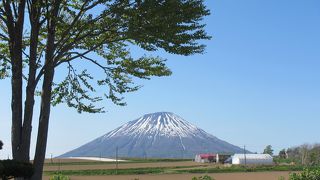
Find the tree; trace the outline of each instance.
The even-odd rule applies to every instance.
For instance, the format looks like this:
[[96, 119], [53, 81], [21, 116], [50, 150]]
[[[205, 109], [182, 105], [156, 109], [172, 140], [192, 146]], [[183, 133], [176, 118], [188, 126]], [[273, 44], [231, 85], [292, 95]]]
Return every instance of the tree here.
[[281, 149], [283, 150], [279, 151], [279, 157], [283, 159], [286, 159], [287, 157], [287, 153], [285, 149]]
[[0, 150], [2, 150], [3, 146], [3, 142], [0, 140]]
[[271, 145], [267, 145], [263, 152], [263, 154], [266, 154], [273, 155], [273, 150]]
[[309, 149], [311, 149], [310, 145], [308, 144], [304, 144], [300, 146], [299, 147], [299, 151], [301, 158], [301, 163], [302, 165], [306, 165], [308, 164], [308, 160], [309, 154], [310, 153]]
[[[124, 93], [136, 91], [141, 87], [134, 84], [134, 78], [148, 79], [152, 76], [168, 76], [172, 72], [165, 66], [165, 59], [146, 55], [139, 58], [133, 58], [130, 53], [129, 46], [136, 45], [147, 51], [155, 51], [162, 49], [169, 53], [184, 55], [190, 55], [203, 52], [205, 47], [197, 41], [210, 38], [204, 30], [205, 25], [201, 23], [203, 17], [210, 14], [201, 0], [72, 0], [51, 0], [47, 1], [37, 0], [3, 0], [0, 4], [0, 78], [11, 78], [12, 95], [11, 99], [12, 119], [12, 153], [15, 160], [27, 162], [29, 158], [32, 124], [34, 111], [35, 95], [41, 96], [36, 147], [34, 162], [35, 172], [32, 179], [41, 179], [43, 165], [46, 149], [49, 119], [51, 107], [61, 103], [66, 103], [69, 107], [76, 108], [78, 112], [99, 113], [104, 111], [103, 107], [97, 107], [95, 103], [107, 98], [117, 105], [125, 105], [123, 98]], [[94, 77], [86, 68], [87, 64], [93, 64], [103, 75]], [[99, 85], [107, 89], [104, 94], [97, 94], [96, 89]], [[56, 78], [56, 72], [65, 77], [62, 81]], [[65, 73], [59, 69], [66, 68]]]
[[310, 151], [309, 160], [310, 161], [309, 164], [312, 165], [319, 165], [320, 163], [320, 145], [318, 144], [314, 144], [310, 150], [308, 151]]

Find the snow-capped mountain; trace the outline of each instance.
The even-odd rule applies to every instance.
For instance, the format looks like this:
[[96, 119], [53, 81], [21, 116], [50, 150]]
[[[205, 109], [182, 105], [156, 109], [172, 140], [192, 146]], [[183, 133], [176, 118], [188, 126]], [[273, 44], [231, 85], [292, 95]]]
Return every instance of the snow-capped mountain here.
[[147, 114], [133, 121], [131, 121], [104, 135], [76, 149], [59, 156], [62, 157], [70, 157], [93, 156], [114, 157], [116, 154], [116, 150], [118, 146], [118, 157], [147, 157], [170, 158], [189, 158], [194, 157], [195, 154], [209, 152], [218, 152], [237, 153], [242, 152], [242, 149], [238, 147], [221, 140], [190, 123], [175, 114], [167, 112], [159, 112], [157, 113]]

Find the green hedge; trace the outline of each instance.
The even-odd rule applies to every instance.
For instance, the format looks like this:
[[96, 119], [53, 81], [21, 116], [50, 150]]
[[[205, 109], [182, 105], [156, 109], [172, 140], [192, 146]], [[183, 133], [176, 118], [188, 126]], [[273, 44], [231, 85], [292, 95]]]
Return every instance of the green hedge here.
[[71, 179], [67, 176], [63, 175], [59, 173], [55, 175], [54, 174], [51, 178], [50, 176], [50, 180], [69, 180]]
[[34, 171], [33, 166], [31, 163], [17, 162], [19, 161], [11, 160], [1, 160], [0, 163], [0, 177], [4, 180], [11, 178], [17, 177], [21, 177], [28, 178], [32, 176]]

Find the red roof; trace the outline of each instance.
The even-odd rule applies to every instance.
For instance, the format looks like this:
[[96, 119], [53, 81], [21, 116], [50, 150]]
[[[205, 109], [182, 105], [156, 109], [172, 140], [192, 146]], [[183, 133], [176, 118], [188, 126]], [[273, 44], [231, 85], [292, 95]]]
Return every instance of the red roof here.
[[203, 159], [213, 158], [217, 155], [213, 154], [199, 154], [200, 158]]

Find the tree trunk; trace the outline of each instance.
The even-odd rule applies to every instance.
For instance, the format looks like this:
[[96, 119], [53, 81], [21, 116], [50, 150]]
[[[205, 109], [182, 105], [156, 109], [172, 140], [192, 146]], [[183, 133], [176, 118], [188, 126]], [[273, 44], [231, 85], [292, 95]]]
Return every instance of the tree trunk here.
[[54, 69], [52, 68], [47, 68], [47, 70], [44, 75], [44, 79], [43, 83], [41, 99], [41, 107], [39, 121], [36, 150], [35, 154], [34, 163], [34, 174], [31, 179], [34, 180], [41, 180], [42, 178], [43, 165], [44, 163], [46, 150], [47, 142], [48, 131], [49, 121], [50, 112], [51, 100], [51, 96], [52, 82], [54, 74]]
[[36, 65], [37, 57], [37, 52], [39, 36], [39, 18], [40, 16], [38, 14], [40, 10], [39, 8], [35, 7], [35, 4], [32, 4], [31, 8], [32, 8], [30, 16], [31, 29], [30, 46], [29, 69], [29, 73], [27, 85], [26, 90], [26, 97], [24, 109], [24, 118], [22, 130], [22, 147], [21, 151], [22, 159], [23, 161], [28, 162], [30, 159], [30, 147], [32, 127], [32, 123], [34, 104], [35, 100], [34, 99], [36, 84], [37, 84], [36, 80], [36, 76], [37, 64]]
[[16, 21], [14, 20], [12, 11], [10, 1], [3, 2], [4, 7], [5, 11], [4, 12], [7, 18], [6, 24], [8, 29], [9, 35], [9, 43], [10, 57], [12, 65], [12, 76], [11, 80], [12, 92], [11, 106], [12, 112], [12, 128], [11, 135], [12, 151], [13, 159], [17, 160], [21, 160], [21, 153], [22, 121], [22, 83], [23, 85], [22, 76], [22, 49], [24, 17], [25, 6], [26, 2], [25, 0], [20, 0], [18, 7], [18, 16]]
[[[18, 56], [17, 58], [18, 53], [13, 56], [17, 56], [15, 58], [16, 62], [12, 64], [12, 98], [11, 102], [12, 116], [11, 143], [12, 141], [12, 155], [13, 159], [18, 161], [22, 161], [22, 152], [21, 154], [22, 146], [21, 148], [22, 141], [22, 60], [23, 59]], [[21, 178], [14, 178], [17, 180], [21, 180]], [[19, 52], [19, 48], [14, 50]]]
[[[12, 119], [11, 139], [12, 145], [12, 151], [13, 159], [18, 160], [22, 159], [21, 158], [20, 152], [21, 138], [22, 115], [22, 59], [21, 59], [16, 55], [12, 55], [16, 58], [14, 58], [15, 63], [12, 63], [12, 79], [11, 83], [12, 87], [12, 97], [11, 101]], [[19, 51], [18, 49], [15, 51]]]
[[44, 70], [44, 77], [42, 89], [40, 114], [36, 149], [34, 161], [34, 173], [31, 180], [41, 180], [42, 178], [43, 166], [45, 158], [46, 149], [47, 143], [48, 130], [50, 113], [51, 101], [52, 89], [52, 85], [54, 74], [54, 58], [55, 44], [54, 46], [55, 35], [56, 21], [55, 17], [57, 16], [61, 0], [54, 1], [54, 7], [50, 13], [51, 17], [48, 21], [48, 26], [47, 24], [48, 32], [45, 61]]

